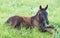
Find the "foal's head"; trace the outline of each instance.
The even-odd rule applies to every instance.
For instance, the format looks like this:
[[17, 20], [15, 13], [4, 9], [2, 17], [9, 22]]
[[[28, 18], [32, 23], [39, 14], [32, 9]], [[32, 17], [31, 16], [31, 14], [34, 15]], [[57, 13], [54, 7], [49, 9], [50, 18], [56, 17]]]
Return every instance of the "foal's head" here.
[[43, 17], [47, 24], [49, 24], [48, 15], [47, 11], [46, 11], [48, 7], [48, 5], [44, 8], [43, 9], [40, 5], [38, 13], [41, 13], [39, 14]]

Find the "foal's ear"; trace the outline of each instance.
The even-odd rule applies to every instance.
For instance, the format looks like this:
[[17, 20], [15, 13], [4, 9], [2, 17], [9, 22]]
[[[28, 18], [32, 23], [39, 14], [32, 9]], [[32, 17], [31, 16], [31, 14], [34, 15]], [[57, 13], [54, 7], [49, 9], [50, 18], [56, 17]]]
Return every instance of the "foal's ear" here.
[[39, 9], [42, 9], [42, 6], [40, 5]]
[[45, 8], [46, 11], [48, 7], [48, 4]]

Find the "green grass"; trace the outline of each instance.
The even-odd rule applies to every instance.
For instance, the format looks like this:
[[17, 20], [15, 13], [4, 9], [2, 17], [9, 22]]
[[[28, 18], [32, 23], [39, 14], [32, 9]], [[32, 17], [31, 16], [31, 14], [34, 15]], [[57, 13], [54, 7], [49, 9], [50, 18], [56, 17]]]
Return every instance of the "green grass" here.
[[[30, 16], [28, 17], [35, 15], [36, 14], [38, 10], [40, 5], [42, 5], [42, 7], [46, 7], [44, 6], [48, 5], [48, 9], [47, 12], [48, 10], [48, 15], [50, 23], [51, 24], [55, 25], [58, 29], [60, 29], [60, 0], [0, 0], [0, 38], [54, 38], [55, 35], [55, 38], [60, 38], [60, 33], [58, 33], [58, 35], [55, 31], [53, 35], [50, 34], [46, 32], [46, 33], [41, 32], [36, 29], [29, 30], [31, 29], [25, 30], [27, 29], [23, 28], [20, 30], [15, 29], [11, 28], [11, 26], [4, 24], [7, 19], [11, 16], [15, 15], [24, 16]], [[59, 31], [60, 32], [60, 30], [57, 31]], [[31, 32], [31, 33], [30, 34], [30, 32]]]

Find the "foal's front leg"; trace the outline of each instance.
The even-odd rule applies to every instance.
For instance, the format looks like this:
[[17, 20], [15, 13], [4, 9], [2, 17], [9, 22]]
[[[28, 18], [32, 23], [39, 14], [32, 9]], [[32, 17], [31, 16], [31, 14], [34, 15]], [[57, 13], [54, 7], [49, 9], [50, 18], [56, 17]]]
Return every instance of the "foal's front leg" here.
[[46, 27], [46, 26], [45, 22], [42, 22], [39, 29], [43, 32], [50, 32], [48, 33], [52, 34], [51, 29]]
[[47, 30], [45, 31], [51, 34], [54, 34], [52, 33], [50, 28], [46, 28], [43, 30]]
[[47, 33], [54, 34], [52, 33], [50, 28], [48, 28], [41, 26], [40, 29], [42, 32], [49, 32]]
[[45, 27], [48, 28], [49, 30], [49, 28], [53, 29], [57, 32], [58, 32], [56, 28], [54, 28], [56, 27], [52, 25], [50, 26]]

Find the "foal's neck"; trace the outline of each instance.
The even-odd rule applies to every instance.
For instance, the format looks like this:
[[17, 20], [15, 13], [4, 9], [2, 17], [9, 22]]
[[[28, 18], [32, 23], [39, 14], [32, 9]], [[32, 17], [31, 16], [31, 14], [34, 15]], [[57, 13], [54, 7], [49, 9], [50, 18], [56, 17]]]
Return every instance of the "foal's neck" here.
[[39, 19], [38, 12], [36, 15], [31, 17], [32, 20], [36, 20]]

